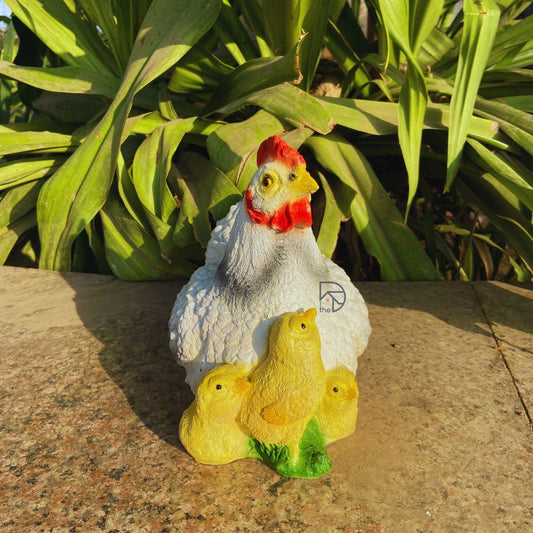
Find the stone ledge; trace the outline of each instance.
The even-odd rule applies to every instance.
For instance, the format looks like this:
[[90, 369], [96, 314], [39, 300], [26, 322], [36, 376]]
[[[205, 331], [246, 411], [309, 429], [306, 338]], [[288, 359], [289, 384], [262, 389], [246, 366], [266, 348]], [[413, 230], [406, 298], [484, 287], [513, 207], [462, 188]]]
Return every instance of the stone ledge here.
[[124, 283], [108, 276], [58, 273], [2, 267], [0, 271], [0, 359], [2, 411], [1, 427], [0, 522], [3, 531], [315, 531], [373, 532], [378, 531], [526, 531], [533, 527], [533, 495], [531, 489], [532, 442], [528, 412], [532, 413], [533, 292], [499, 283], [363, 283], [358, 285], [369, 305], [373, 331], [370, 344], [359, 365], [360, 412], [356, 434], [328, 447], [334, 468], [318, 480], [283, 479], [258, 461], [244, 460], [216, 468], [197, 464], [182, 449], [176, 432], [180, 415], [192, 399], [180, 370], [168, 353], [166, 324], [179, 282]]

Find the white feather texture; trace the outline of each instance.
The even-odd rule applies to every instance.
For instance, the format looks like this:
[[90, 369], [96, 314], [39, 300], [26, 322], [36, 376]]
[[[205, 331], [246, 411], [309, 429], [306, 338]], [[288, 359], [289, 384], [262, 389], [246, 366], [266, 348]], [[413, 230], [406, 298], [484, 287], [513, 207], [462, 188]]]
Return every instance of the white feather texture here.
[[[343, 270], [320, 252], [311, 229], [296, 229], [280, 234], [267, 226], [253, 223], [242, 201], [232, 207], [227, 216], [219, 222], [213, 232], [207, 248], [205, 265], [197, 270], [178, 295], [169, 321], [170, 348], [186, 371], [186, 380], [195, 393], [200, 378], [212, 367], [224, 362], [252, 363], [267, 351], [269, 327], [284, 312], [301, 311], [313, 307], [318, 310], [316, 321], [321, 336], [323, 360], [326, 370], [342, 364], [356, 372], [357, 358], [366, 348], [371, 330], [366, 306], [362, 297]], [[333, 313], [326, 296], [320, 300], [320, 282], [336, 282], [345, 291], [345, 304]]]

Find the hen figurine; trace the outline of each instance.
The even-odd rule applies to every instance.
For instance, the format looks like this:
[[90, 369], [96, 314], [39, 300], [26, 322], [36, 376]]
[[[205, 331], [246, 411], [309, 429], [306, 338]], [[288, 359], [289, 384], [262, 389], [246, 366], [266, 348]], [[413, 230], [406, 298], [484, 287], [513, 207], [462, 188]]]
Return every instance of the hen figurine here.
[[178, 295], [169, 320], [170, 348], [186, 371], [186, 380], [194, 393], [201, 378], [213, 367], [222, 363], [252, 364], [267, 351], [269, 328], [277, 318], [284, 313], [315, 307], [319, 310], [316, 320], [322, 343], [321, 356], [326, 370], [343, 365], [356, 372], [357, 358], [366, 348], [370, 332], [367, 309], [363, 299], [344, 271], [320, 252], [311, 229], [312, 222], [310, 196], [319, 186], [307, 171], [305, 161], [298, 151], [288, 145], [279, 136], [272, 136], [260, 145], [257, 155], [258, 170], [253, 176], [241, 202], [233, 206], [225, 218], [219, 221], [208, 244], [205, 265], [197, 270]]

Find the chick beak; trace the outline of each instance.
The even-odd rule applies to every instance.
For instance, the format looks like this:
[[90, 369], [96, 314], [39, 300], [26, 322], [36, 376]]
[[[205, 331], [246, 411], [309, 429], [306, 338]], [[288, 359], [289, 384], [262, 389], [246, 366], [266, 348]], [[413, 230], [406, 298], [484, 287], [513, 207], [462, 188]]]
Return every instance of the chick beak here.
[[310, 308], [310, 309], [304, 312], [303, 315], [305, 318], [306, 319], [314, 321], [316, 317], [317, 313], [317, 312], [316, 308]]
[[347, 398], [351, 400], [356, 398], [357, 396], [357, 389], [354, 387], [350, 387], [347, 392]]
[[319, 187], [317, 183], [306, 170], [302, 167], [296, 169], [294, 173], [296, 177], [288, 182], [287, 188], [290, 194], [295, 198], [300, 198], [313, 193], [317, 191]]
[[247, 378], [243, 377], [236, 380], [235, 385], [235, 389], [238, 394], [243, 394], [248, 390], [251, 385]]

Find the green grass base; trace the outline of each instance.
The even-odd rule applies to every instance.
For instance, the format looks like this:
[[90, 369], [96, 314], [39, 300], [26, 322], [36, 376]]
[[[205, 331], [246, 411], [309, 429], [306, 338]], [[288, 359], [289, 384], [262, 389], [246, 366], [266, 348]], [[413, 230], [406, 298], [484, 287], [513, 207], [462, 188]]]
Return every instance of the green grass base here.
[[325, 441], [316, 420], [312, 419], [308, 425], [302, 437], [299, 447], [298, 457], [291, 457], [288, 446], [264, 443], [256, 439], [251, 438], [251, 446], [254, 452], [253, 456], [258, 458], [268, 465], [281, 475], [286, 477], [303, 478], [316, 478], [322, 476], [330, 470], [332, 464], [325, 449]]

